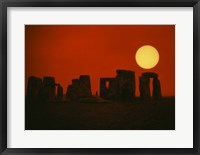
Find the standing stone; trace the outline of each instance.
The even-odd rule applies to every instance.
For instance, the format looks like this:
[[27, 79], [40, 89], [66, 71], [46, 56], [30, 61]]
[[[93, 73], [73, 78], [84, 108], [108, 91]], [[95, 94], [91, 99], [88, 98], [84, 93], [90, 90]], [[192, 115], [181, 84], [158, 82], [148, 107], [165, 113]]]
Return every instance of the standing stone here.
[[108, 94], [107, 90], [108, 92], [106, 85], [106, 79], [104, 78], [100, 78], [100, 97], [101, 97], [105, 99], [107, 99], [107, 95], [108, 97], [107, 93]]
[[88, 75], [81, 75], [79, 79], [74, 79], [72, 80], [72, 84], [68, 86], [67, 90], [66, 97], [74, 100], [79, 100], [77, 99], [91, 97], [92, 95], [91, 89], [90, 78]]
[[[100, 78], [100, 97], [104, 98], [105, 99], [116, 100], [124, 102], [128, 102], [133, 100], [135, 97], [135, 73], [131, 71], [125, 70], [116, 70], [117, 74], [115, 78]], [[109, 85], [107, 88], [106, 84], [108, 81]]]
[[[100, 78], [100, 97], [105, 98], [103, 99], [115, 100], [116, 98], [116, 91], [117, 87], [116, 80], [115, 78]], [[106, 83], [110, 83], [109, 84], [107, 88]]]
[[144, 93], [143, 95], [144, 89], [144, 84], [142, 76], [140, 76], [139, 79], [139, 88], [140, 94], [140, 98], [144, 98]]
[[110, 78], [109, 85], [108, 90], [109, 88], [109, 93], [108, 98], [112, 100], [117, 100], [117, 82], [116, 78]]
[[79, 85], [79, 79], [72, 79], [72, 85], [70, 85], [68, 86], [66, 96], [71, 99], [73, 100], [77, 100], [79, 97], [79, 87], [80, 83]]
[[139, 85], [140, 93], [140, 97], [144, 99], [149, 99], [151, 97], [150, 94], [150, 79], [148, 77], [142, 76], [139, 78]]
[[62, 99], [63, 95], [63, 89], [58, 83], [57, 90], [57, 99], [60, 100]]
[[79, 78], [80, 83], [86, 87], [89, 89], [87, 90], [91, 90], [90, 76], [86, 75], [81, 75]]
[[56, 88], [55, 79], [54, 77], [44, 77], [43, 80], [43, 96], [45, 101], [50, 101], [55, 100], [55, 92]]
[[68, 85], [66, 95], [66, 97], [72, 99], [76, 99], [76, 95], [75, 97], [76, 94], [74, 94], [74, 90], [72, 85]]
[[131, 71], [123, 70], [118, 70], [116, 71], [117, 73], [116, 79], [117, 81], [117, 96], [118, 100], [124, 102], [128, 102], [133, 100], [135, 96], [135, 73]]
[[153, 81], [153, 98], [156, 99], [160, 99], [161, 97], [161, 89], [160, 82], [158, 78], [154, 78]]
[[79, 98], [83, 98], [92, 96], [91, 88], [90, 77], [91, 76], [85, 75], [81, 75], [79, 78]]
[[39, 101], [40, 99], [40, 97], [42, 89], [42, 79], [32, 76], [28, 78], [27, 92], [27, 96], [26, 96], [29, 102]]
[[140, 76], [139, 81], [140, 97], [144, 99], [149, 99], [151, 98], [150, 87], [150, 78], [153, 78], [153, 93], [152, 97], [153, 99], [157, 99], [161, 98], [161, 89], [160, 82], [158, 78], [158, 74], [151, 72], [145, 72], [147, 73], [142, 73], [142, 76]]

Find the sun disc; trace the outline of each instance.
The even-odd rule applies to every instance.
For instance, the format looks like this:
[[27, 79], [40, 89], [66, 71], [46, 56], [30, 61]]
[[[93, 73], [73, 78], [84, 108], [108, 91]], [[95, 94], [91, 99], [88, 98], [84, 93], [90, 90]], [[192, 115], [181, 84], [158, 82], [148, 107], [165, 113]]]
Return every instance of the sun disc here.
[[146, 69], [150, 69], [154, 67], [158, 64], [159, 58], [159, 54], [156, 48], [152, 46], [148, 45], [145, 45], [141, 47], [137, 50], [135, 57], [137, 64], [142, 68]]

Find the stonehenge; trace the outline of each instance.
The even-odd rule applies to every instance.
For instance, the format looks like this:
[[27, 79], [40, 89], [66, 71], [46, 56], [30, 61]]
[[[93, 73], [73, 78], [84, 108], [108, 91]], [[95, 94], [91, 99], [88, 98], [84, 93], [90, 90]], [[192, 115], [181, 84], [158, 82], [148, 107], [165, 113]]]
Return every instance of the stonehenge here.
[[117, 82], [115, 78], [100, 78], [100, 97], [101, 97], [105, 99], [111, 99], [115, 100], [117, 96]]
[[90, 76], [88, 75], [82, 75], [78, 78], [80, 79], [72, 79], [72, 84], [67, 87], [66, 97], [73, 100], [77, 100], [81, 98], [91, 97], [92, 95], [91, 89]]
[[[143, 99], [150, 99], [150, 98], [156, 99], [160, 99], [162, 95], [161, 94], [161, 87], [160, 82], [158, 78], [158, 74], [151, 72], [144, 72], [146, 73], [142, 73], [142, 74], [139, 78], [139, 83], [140, 97]], [[150, 88], [150, 78], [153, 78], [153, 91], [152, 96], [151, 98]]]
[[[63, 96], [63, 89], [60, 85], [60, 84], [55, 83], [55, 78], [53, 77], [47, 77], [47, 76], [42, 79], [37, 77], [32, 76], [28, 78], [27, 90], [26, 95], [26, 99], [30, 102], [40, 101], [49, 102], [47, 101], [61, 100]], [[56, 89], [57, 87], [57, 91], [56, 93]]]
[[[125, 70], [117, 70], [116, 72], [117, 74], [115, 78], [100, 78], [100, 97], [107, 99], [116, 100], [124, 102], [132, 101], [134, 99], [135, 95], [135, 73], [131, 71]], [[108, 85], [105, 84], [108, 83]]]
[[54, 100], [56, 96], [55, 95], [56, 87], [55, 82], [55, 78], [53, 77], [44, 77], [43, 80], [43, 96], [45, 100]]
[[131, 71], [123, 70], [116, 70], [117, 74], [116, 78], [118, 82], [116, 83], [118, 83], [117, 86], [118, 84], [117, 91], [117, 96], [119, 101], [132, 101], [134, 99], [135, 95], [135, 73]]
[[[135, 96], [136, 87], [135, 76], [135, 72], [128, 70], [116, 70], [116, 77], [108, 77], [100, 78], [100, 87], [99, 96], [103, 99], [124, 102], [130, 102], [134, 100]], [[42, 79], [31, 75], [28, 79], [26, 95], [26, 99], [31, 102], [40, 101], [44, 102], [53, 101], [61, 101], [64, 96], [63, 92], [63, 88], [60, 84], [56, 83], [54, 77], [46, 76]], [[139, 78], [139, 90], [141, 99], [159, 99], [162, 97], [160, 80], [158, 78], [158, 74], [151, 72], [144, 72]], [[89, 75], [80, 75], [79, 79], [72, 79], [72, 84], [68, 85], [65, 97], [71, 100], [77, 100], [84, 99], [92, 97], [91, 84]], [[151, 84], [153, 89], [151, 94], [150, 85]], [[96, 96], [98, 96], [98, 92], [96, 92]], [[151, 79], [153, 79], [151, 83]]]
[[[116, 70], [117, 74], [115, 78], [100, 78], [100, 97], [104, 98], [105, 99], [115, 100], [119, 101], [126, 102], [132, 101], [135, 97], [135, 73], [131, 71], [123, 70]], [[139, 84], [140, 98], [145, 99], [159, 99], [162, 97], [161, 92], [161, 88], [160, 81], [158, 78], [158, 74], [157, 74], [153, 72], [144, 72], [139, 78]], [[153, 78], [152, 86], [153, 84], [153, 91], [151, 96], [150, 85], [150, 79]]]
[[42, 79], [32, 76], [28, 78], [27, 91], [27, 99], [30, 101], [38, 101], [41, 96], [43, 86], [42, 83]]

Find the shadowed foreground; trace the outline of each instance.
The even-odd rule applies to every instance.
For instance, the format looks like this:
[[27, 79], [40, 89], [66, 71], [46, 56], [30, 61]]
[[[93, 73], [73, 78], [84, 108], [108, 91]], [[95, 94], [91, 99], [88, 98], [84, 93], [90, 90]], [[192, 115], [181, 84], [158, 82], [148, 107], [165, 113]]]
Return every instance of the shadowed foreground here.
[[175, 130], [175, 98], [164, 98], [159, 101], [142, 101], [138, 99], [135, 100], [134, 103], [84, 103], [65, 102], [55, 103], [26, 103], [25, 120], [25, 129], [28, 130]]

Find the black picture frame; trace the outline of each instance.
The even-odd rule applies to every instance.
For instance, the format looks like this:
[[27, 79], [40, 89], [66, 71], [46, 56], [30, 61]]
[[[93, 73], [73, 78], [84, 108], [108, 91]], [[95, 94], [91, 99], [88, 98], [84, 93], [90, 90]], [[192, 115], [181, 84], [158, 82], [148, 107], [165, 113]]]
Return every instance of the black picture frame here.
[[[199, 101], [200, 97], [199, 92], [200, 84], [199, 80], [200, 74], [199, 70], [200, 70], [200, 51], [200, 39], [199, 41], [200, 33], [200, 4], [199, 0], [0, 0], [0, 53], [0, 86], [0, 140], [0, 153], [3, 154], [54, 154], [121, 154], [166, 154], [164, 155], [173, 154], [189, 155], [192, 154], [200, 154], [200, 142], [199, 144], [200, 136], [199, 132], [200, 126], [200, 110]], [[116, 149], [110, 148], [83, 148], [65, 148], [61, 149], [55, 148], [25, 148], [7, 148], [7, 8], [10, 7], [193, 7], [193, 125], [193, 148], [154, 148], [150, 149], [144, 148], [126, 148], [128, 149], [120, 148]]]

